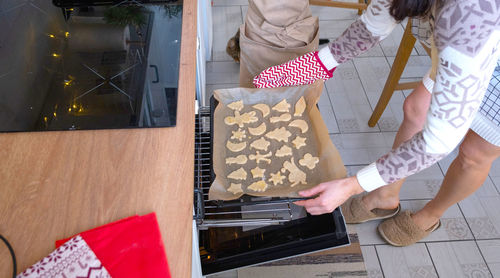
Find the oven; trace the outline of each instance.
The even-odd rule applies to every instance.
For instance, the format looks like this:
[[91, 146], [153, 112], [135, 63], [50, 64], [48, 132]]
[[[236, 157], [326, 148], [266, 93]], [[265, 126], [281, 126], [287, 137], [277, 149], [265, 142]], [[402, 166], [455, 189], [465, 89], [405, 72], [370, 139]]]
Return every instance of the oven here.
[[346, 227], [340, 208], [331, 213], [318, 216], [309, 215], [302, 207], [292, 204], [299, 199], [287, 198], [270, 198], [245, 196], [233, 201], [208, 201], [208, 190], [214, 178], [212, 167], [212, 116], [217, 102], [211, 97], [209, 107], [200, 107], [196, 116], [195, 135], [195, 169], [194, 192], [194, 206], [195, 240], [197, 234], [199, 257], [202, 275], [208, 275], [249, 266], [332, 248], [344, 246], [350, 244]]

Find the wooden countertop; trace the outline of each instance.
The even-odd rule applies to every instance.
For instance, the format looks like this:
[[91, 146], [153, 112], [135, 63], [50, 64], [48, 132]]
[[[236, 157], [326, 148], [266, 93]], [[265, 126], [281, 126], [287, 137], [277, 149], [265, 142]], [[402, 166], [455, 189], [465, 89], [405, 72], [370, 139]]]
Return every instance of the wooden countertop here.
[[[171, 272], [174, 277], [191, 277], [192, 224], [194, 137], [195, 60], [196, 56], [196, 0], [184, 0], [177, 127], [152, 129], [46, 132], [0, 134], [0, 231], [12, 244], [18, 260], [18, 273], [22, 271], [54, 250], [54, 241], [132, 215], [156, 212], [166, 251]], [[12, 270], [10, 255], [4, 245], [0, 243], [0, 277], [10, 277]]]

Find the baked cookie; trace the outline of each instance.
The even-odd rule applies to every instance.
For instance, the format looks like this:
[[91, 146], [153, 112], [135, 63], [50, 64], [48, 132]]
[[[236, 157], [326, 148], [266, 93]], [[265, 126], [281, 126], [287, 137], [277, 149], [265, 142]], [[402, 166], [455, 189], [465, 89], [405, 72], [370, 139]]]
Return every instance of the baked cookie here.
[[271, 163], [271, 159], [267, 158], [272, 156], [272, 152], [268, 152], [267, 154], [260, 154], [259, 150], [258, 152], [257, 150], [256, 154], [253, 154], [249, 155], [249, 159], [252, 160], [256, 160], [256, 163], [260, 163], [262, 161], [267, 162], [269, 164]]
[[256, 140], [250, 144], [250, 148], [253, 148], [258, 150], [267, 151], [268, 148], [271, 143], [263, 138], [262, 136], [260, 139]]
[[303, 133], [307, 132], [308, 128], [308, 126], [307, 122], [301, 119], [297, 119], [290, 122], [289, 126], [294, 127], [300, 128], [302, 133]]
[[280, 157], [291, 156], [292, 154], [292, 150], [289, 146], [285, 145], [284, 144], [281, 148], [276, 151], [276, 157]]
[[253, 169], [251, 169], [251, 172], [254, 179], [257, 178], [263, 178], [264, 176], [264, 172], [265, 174], [266, 169], [262, 169], [257, 166]]
[[236, 131], [232, 131], [232, 136], [229, 138], [236, 140], [242, 141], [245, 137], [246, 139], [246, 131], [240, 128]]
[[231, 192], [235, 195], [239, 193], [243, 193], [242, 186], [242, 184], [241, 183], [237, 184], [235, 183], [231, 183], [229, 188], [227, 188], [228, 193], [229, 192]]
[[298, 136], [296, 136], [296, 137], [292, 142], [293, 144], [296, 149], [300, 149], [301, 147], [306, 146], [306, 138]]
[[306, 153], [303, 158], [299, 160], [299, 164], [308, 168], [311, 170], [315, 168], [317, 163], [319, 162], [319, 158], [317, 157], [313, 157], [310, 153]]
[[277, 117], [271, 117], [270, 120], [271, 123], [284, 122], [286, 122], [290, 120], [291, 118], [291, 114], [287, 113], [284, 113]]
[[285, 100], [287, 99], [283, 99], [282, 101], [275, 105], [272, 109], [273, 110], [280, 112], [289, 112], [290, 104]]
[[295, 107], [295, 109], [294, 116], [298, 117], [302, 116], [302, 115], [306, 108], [306, 102], [303, 96], [296, 102]]
[[288, 142], [288, 138], [292, 135], [291, 134], [285, 127], [280, 127], [282, 128], [277, 128], [272, 131], [268, 132], [265, 136], [265, 137], [276, 140], [280, 142]]
[[229, 116], [225, 117], [224, 121], [226, 125], [232, 125], [237, 124], [240, 128], [244, 127], [245, 124], [253, 123], [258, 121], [258, 118], [254, 115], [256, 115], [256, 111], [252, 111], [242, 114], [241, 115], [239, 111], [235, 111], [235, 112], [234, 116]]
[[238, 100], [240, 101], [233, 102], [227, 105], [227, 107], [233, 110], [240, 111], [243, 109], [244, 105], [243, 106], [243, 102], [242, 100]]
[[235, 152], [239, 152], [246, 148], [247, 144], [246, 142], [236, 143], [232, 143], [232, 142], [228, 140], [226, 144], [226, 146], [230, 151]]
[[268, 180], [273, 183], [273, 185], [283, 184], [283, 180], [287, 177], [281, 175], [280, 171], [279, 171], [275, 173], [271, 173], [271, 178]]
[[286, 170], [284, 171], [289, 171], [288, 179], [291, 184], [291, 187], [293, 187], [300, 183], [302, 184], [306, 184], [306, 173], [300, 170], [296, 165], [293, 158], [292, 157], [290, 161], [286, 161], [284, 162], [282, 171], [282, 173], [284, 168]]
[[253, 128], [249, 127], [248, 130], [251, 135], [258, 136], [264, 134], [266, 130], [266, 124], [263, 122], [262, 124], [255, 128]]
[[239, 155], [235, 157], [227, 157], [226, 159], [226, 163], [227, 165], [236, 164], [242, 165], [247, 163], [248, 160], [246, 155]]
[[259, 192], [263, 192], [267, 189], [267, 185], [265, 181], [261, 180], [256, 182], [255, 182], [248, 186], [248, 189]]
[[246, 180], [247, 178], [247, 173], [242, 167], [232, 172], [227, 176], [229, 179], [240, 180]]
[[254, 108], [258, 110], [263, 114], [263, 118], [265, 118], [268, 114], [269, 116], [270, 110], [270, 109], [268, 105], [266, 104], [260, 103], [262, 104], [256, 104], [252, 106]]

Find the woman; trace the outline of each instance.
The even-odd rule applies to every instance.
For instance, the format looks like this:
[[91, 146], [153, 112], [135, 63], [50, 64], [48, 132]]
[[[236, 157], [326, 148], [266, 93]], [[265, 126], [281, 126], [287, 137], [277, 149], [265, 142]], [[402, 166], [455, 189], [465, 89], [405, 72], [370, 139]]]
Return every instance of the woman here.
[[[307, 54], [289, 62], [265, 70], [253, 80], [256, 87], [273, 87], [309, 84], [319, 79], [325, 80], [331, 77], [336, 66], [353, 58], [368, 50], [389, 34], [399, 21], [407, 17], [417, 18], [412, 29], [422, 31], [421, 24], [427, 21], [430, 25], [430, 33], [420, 32], [416, 35], [430, 44], [432, 51], [432, 68], [419, 85], [406, 99], [403, 106], [404, 119], [398, 131], [391, 151], [360, 171], [353, 177], [327, 182], [300, 193], [303, 197], [319, 196], [310, 200], [295, 202], [314, 215], [330, 212], [341, 204], [347, 223], [359, 223], [376, 219], [388, 218], [378, 226], [378, 231], [385, 240], [394, 246], [405, 246], [417, 242], [439, 227], [439, 219], [448, 208], [470, 195], [484, 183], [493, 161], [500, 156], [500, 107], [499, 88], [494, 87], [495, 76], [500, 76], [500, 66], [496, 66], [500, 55], [500, 8], [495, 0], [393, 0], [373, 0], [365, 13], [344, 32], [340, 37], [318, 52]], [[451, 152], [461, 141], [459, 154], [449, 168], [438, 193], [425, 207], [415, 213], [399, 212], [399, 192], [405, 178], [434, 164]], [[370, 192], [363, 197], [348, 198], [364, 191]]]

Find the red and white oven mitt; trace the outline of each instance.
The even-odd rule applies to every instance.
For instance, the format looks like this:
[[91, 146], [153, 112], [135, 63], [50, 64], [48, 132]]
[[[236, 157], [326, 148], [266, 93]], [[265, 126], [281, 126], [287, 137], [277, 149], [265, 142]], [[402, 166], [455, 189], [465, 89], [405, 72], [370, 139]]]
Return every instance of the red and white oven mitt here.
[[270, 88], [296, 86], [310, 84], [311, 84], [320, 79], [325, 81], [331, 77], [335, 68], [328, 70], [318, 56], [318, 51], [314, 52], [311, 52], [285, 63], [271, 67], [263, 71], [253, 79], [253, 83], [256, 88]]
[[162, 240], [155, 214], [151, 213], [143, 216], [134, 216], [84, 232], [68, 239], [56, 241], [56, 250], [16, 277], [59, 277], [63, 278], [80, 277], [104, 278], [109, 277], [147, 277], [170, 278], [170, 274]]

